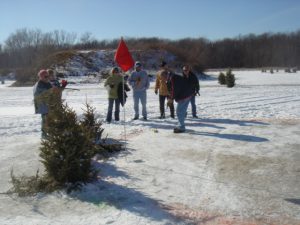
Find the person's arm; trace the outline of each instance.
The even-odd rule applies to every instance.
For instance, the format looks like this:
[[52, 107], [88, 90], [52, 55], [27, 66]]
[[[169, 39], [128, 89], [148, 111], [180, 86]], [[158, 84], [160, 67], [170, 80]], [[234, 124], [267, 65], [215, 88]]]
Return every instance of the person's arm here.
[[194, 74], [193, 73], [194, 78], [195, 82], [194, 80], [195, 84], [195, 94], [198, 94], [200, 96], [199, 90], [200, 92], [200, 87], [198, 77]]
[[104, 85], [105, 88], [108, 84], [109, 86], [109, 78], [111, 77], [109, 77], [105, 80]]
[[156, 76], [155, 89], [155, 94], [159, 93], [158, 92], [158, 90], [160, 86], [159, 78], [159, 74], [158, 72]]
[[113, 87], [115, 86], [113, 78], [111, 77], [112, 76], [108, 77], [104, 84], [105, 87], [108, 86], [111, 88], [115, 88]]
[[133, 87], [134, 87], [135, 83], [134, 76], [133, 72], [129, 77], [128, 80], [129, 85]]
[[169, 93], [169, 97], [172, 99], [174, 98], [173, 85], [173, 81], [174, 77], [173, 79], [173, 74], [170, 73], [168, 76], [166, 84], [167, 84], [167, 88]]

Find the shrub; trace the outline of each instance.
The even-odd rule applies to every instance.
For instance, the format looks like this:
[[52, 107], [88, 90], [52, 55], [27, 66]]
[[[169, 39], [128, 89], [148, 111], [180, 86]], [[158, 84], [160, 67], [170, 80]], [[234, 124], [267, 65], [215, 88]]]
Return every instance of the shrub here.
[[285, 71], [287, 73], [291, 73], [291, 69], [290, 68], [286, 68]]
[[104, 129], [101, 127], [102, 123], [97, 120], [95, 116], [95, 109], [86, 103], [86, 109], [81, 120], [78, 119], [75, 111], [70, 108], [66, 105], [62, 104], [59, 97], [59, 93], [50, 94], [47, 99], [49, 107], [49, 113], [47, 119], [47, 125], [45, 129], [46, 134], [46, 138], [42, 140], [40, 151], [41, 161], [45, 168], [45, 175], [39, 176], [37, 171], [36, 176], [28, 177], [25, 176], [17, 177], [11, 173], [11, 177], [13, 186], [7, 193], [16, 193], [20, 196], [32, 195], [38, 192], [50, 192], [58, 189], [65, 188], [69, 191], [79, 187], [84, 184], [95, 179], [98, 172], [96, 168], [92, 166], [92, 157], [96, 154], [100, 154], [100, 156], [107, 157], [108, 153], [121, 150], [122, 145], [113, 143], [108, 145], [101, 139], [102, 133]]
[[226, 73], [225, 79], [226, 77], [226, 83], [227, 87], [231, 88], [231, 87], [235, 86], [235, 78], [234, 73], [233, 75], [231, 69], [229, 69]]
[[224, 85], [226, 84], [226, 80], [225, 75], [224, 73], [220, 72], [218, 78], [218, 80], [219, 84]]
[[47, 138], [42, 141], [42, 145], [40, 148], [41, 154], [40, 152], [41, 161], [45, 167], [46, 173], [50, 180], [63, 186], [67, 184], [76, 185], [81, 182], [85, 183], [93, 179], [94, 172], [91, 163], [91, 159], [95, 154], [95, 146], [92, 140], [93, 136], [90, 129], [89, 129], [78, 120], [75, 111], [74, 111], [66, 105], [58, 103], [53, 103], [50, 108], [47, 120], [46, 132]]
[[20, 68], [15, 71], [15, 75], [16, 81], [13, 85], [14, 86], [32, 86], [32, 85], [37, 79], [37, 71], [33, 68]]

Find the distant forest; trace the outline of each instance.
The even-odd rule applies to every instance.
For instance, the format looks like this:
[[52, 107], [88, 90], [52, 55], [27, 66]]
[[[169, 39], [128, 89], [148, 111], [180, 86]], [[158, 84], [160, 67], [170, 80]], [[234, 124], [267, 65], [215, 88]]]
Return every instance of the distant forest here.
[[[181, 62], [191, 64], [195, 70], [202, 71], [208, 68], [250, 68], [273, 67], [300, 67], [300, 30], [296, 32], [286, 33], [266, 33], [259, 35], [252, 34], [214, 41], [203, 38], [188, 38], [177, 40], [173, 40], [158, 38], [124, 38], [127, 44], [129, 49], [134, 49], [145, 50], [152, 49], [166, 50], [178, 57]], [[102, 49], [116, 49], [118, 45], [119, 39], [109, 40], [98, 40], [93, 37], [91, 33], [86, 33], [78, 38], [76, 34], [63, 31], [55, 31], [45, 33], [38, 29], [33, 30], [24, 28], [16, 31], [10, 35], [0, 47], [0, 75], [7, 71], [20, 69], [23, 70], [37, 68], [42, 65], [43, 60], [50, 55], [60, 51]]]

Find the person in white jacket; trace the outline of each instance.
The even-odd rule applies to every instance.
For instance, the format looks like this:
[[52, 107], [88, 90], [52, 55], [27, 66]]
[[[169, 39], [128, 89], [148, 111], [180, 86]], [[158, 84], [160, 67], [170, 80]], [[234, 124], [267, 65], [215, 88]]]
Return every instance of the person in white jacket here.
[[146, 92], [150, 85], [149, 79], [147, 74], [146, 71], [142, 70], [142, 65], [138, 60], [135, 64], [135, 70], [131, 75], [128, 80], [130, 85], [132, 88], [133, 92], [134, 108], [135, 114], [133, 120], [135, 120], [139, 119], [139, 101], [141, 102], [142, 108], [142, 115], [144, 120], [147, 120], [147, 111], [146, 107], [147, 101], [147, 92]]

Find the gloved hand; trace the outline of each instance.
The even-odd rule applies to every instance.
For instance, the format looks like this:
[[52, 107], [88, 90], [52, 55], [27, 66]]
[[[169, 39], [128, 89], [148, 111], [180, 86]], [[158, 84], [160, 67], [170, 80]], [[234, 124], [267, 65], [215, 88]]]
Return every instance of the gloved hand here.
[[167, 106], [170, 107], [173, 105], [173, 99], [169, 98], [167, 101]]
[[158, 90], [155, 90], [155, 94], [157, 95], [158, 94]]
[[62, 80], [61, 83], [61, 87], [64, 88], [66, 87], [68, 83], [67, 80]]

